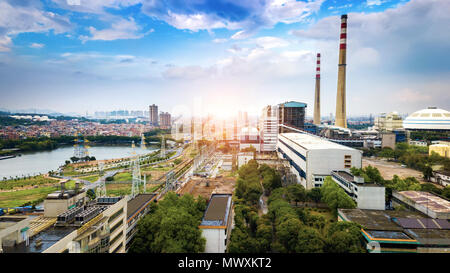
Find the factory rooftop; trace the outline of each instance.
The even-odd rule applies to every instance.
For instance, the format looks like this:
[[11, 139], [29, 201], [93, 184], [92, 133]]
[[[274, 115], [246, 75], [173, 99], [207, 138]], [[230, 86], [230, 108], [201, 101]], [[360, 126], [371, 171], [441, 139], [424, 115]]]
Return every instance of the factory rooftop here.
[[215, 227], [222, 228], [227, 226], [229, 216], [231, 208], [231, 203], [232, 201], [231, 194], [213, 194], [210, 200], [201, 223], [200, 228]]
[[431, 210], [435, 212], [446, 213], [450, 213], [450, 202], [442, 198], [427, 192], [419, 191], [403, 191], [397, 193], [407, 198], [417, 204], [420, 205], [424, 206], [428, 208], [428, 210]]
[[393, 250], [392, 244], [415, 245], [418, 247], [409, 247], [410, 251], [427, 251], [439, 252], [446, 251], [450, 245], [450, 225], [447, 220], [441, 219], [426, 218], [426, 216], [421, 213], [413, 211], [401, 211], [350, 209], [338, 209], [338, 216], [340, 220], [355, 222], [362, 226], [361, 232], [367, 241], [376, 241], [385, 245], [386, 248]]
[[300, 133], [282, 133], [279, 135], [290, 140], [301, 147], [306, 150], [326, 150], [330, 149], [349, 150], [354, 150], [354, 149], [346, 146], [335, 143], [319, 137], [308, 134]]
[[127, 217], [128, 221], [129, 221], [137, 215], [144, 209], [149, 205], [156, 195], [157, 194], [138, 194], [132, 199], [127, 203]]

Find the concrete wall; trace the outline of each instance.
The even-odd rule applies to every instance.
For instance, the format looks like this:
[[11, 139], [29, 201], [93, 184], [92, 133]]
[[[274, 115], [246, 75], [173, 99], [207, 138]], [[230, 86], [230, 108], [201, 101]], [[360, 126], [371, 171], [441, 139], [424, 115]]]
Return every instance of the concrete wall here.
[[385, 210], [385, 188], [383, 187], [378, 187], [367, 186], [363, 187], [358, 187], [358, 191], [357, 192], [358, 196], [356, 201], [357, 203], [357, 208], [361, 209], [384, 210]]
[[[23, 238], [22, 238], [20, 230], [29, 226], [32, 219], [31, 217], [26, 217], [26, 218], [19, 222], [7, 222], [3, 222], [2, 229], [0, 229], [0, 253], [3, 252], [2, 247], [3, 243], [7, 241], [11, 243], [19, 244], [19, 243], [23, 242]], [[12, 216], [6, 216], [8, 217], [3, 217], [5, 218], [9, 218]]]
[[310, 189], [314, 187], [314, 174], [331, 174], [331, 171], [336, 170], [349, 170], [349, 168], [345, 168], [345, 155], [351, 155], [351, 167], [361, 168], [362, 164], [362, 156], [360, 150], [334, 149], [328, 149], [326, 150], [314, 150], [308, 151], [307, 162], [307, 177], [306, 188]]
[[202, 230], [202, 234], [206, 239], [205, 253], [225, 253], [226, 248], [225, 243], [225, 241], [227, 238], [225, 234], [225, 229], [219, 228], [216, 228], [212, 229], [200, 229]]

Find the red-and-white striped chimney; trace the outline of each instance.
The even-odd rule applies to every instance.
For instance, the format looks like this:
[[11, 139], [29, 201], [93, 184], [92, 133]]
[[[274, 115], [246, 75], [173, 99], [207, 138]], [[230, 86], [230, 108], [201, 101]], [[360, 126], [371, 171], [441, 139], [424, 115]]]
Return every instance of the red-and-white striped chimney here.
[[316, 72], [316, 76], [315, 95], [314, 112], [314, 116], [313, 123], [319, 125], [320, 125], [320, 79], [320, 58], [321, 54], [319, 53], [317, 55]]
[[347, 38], [347, 15], [345, 14], [341, 16], [341, 27], [340, 40], [339, 53], [338, 76], [337, 96], [336, 105], [336, 115], [335, 124], [336, 126], [345, 128], [347, 127], [346, 116], [346, 60]]

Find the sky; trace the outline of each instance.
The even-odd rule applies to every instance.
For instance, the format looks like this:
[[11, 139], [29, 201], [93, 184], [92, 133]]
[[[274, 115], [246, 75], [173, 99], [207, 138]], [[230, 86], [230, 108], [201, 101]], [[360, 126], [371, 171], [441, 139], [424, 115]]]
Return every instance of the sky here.
[[405, 115], [432, 105], [450, 111], [450, 1], [446, 0], [247, 0], [158, 0], [0, 0], [0, 109], [49, 109], [64, 113], [75, 112], [92, 114], [96, 111], [127, 109], [144, 110], [151, 104], [158, 104], [160, 110], [174, 113], [186, 111], [194, 105], [201, 105], [202, 111], [225, 116], [240, 109], [255, 113], [261, 112], [263, 106], [292, 100], [308, 103], [307, 113], [312, 117], [315, 81], [315, 55], [321, 52], [321, 116], [335, 115], [336, 101], [340, 16], [348, 13], [347, 48], [347, 116], [377, 114], [396, 111]]

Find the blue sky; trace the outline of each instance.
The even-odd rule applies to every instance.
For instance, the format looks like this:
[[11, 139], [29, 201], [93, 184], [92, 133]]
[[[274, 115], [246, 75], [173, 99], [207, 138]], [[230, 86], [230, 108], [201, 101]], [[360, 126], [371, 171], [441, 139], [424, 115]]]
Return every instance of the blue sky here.
[[407, 114], [431, 105], [450, 110], [450, 31], [450, 0], [312, 0], [308, 1], [280, 0], [239, 1], [231, 0], [163, 0], [0, 0], [0, 108], [15, 109], [39, 108], [65, 112], [93, 113], [98, 110], [131, 109], [144, 109], [154, 103], [160, 105], [160, 110], [169, 111], [192, 106], [195, 100], [201, 100], [205, 111], [216, 113], [244, 109], [258, 114], [264, 105], [296, 100], [308, 103], [308, 113], [312, 115], [314, 90], [315, 56], [318, 51], [322, 54], [322, 116], [335, 112], [340, 14], [348, 13], [347, 102], [348, 115], [355, 115], [396, 111]]

